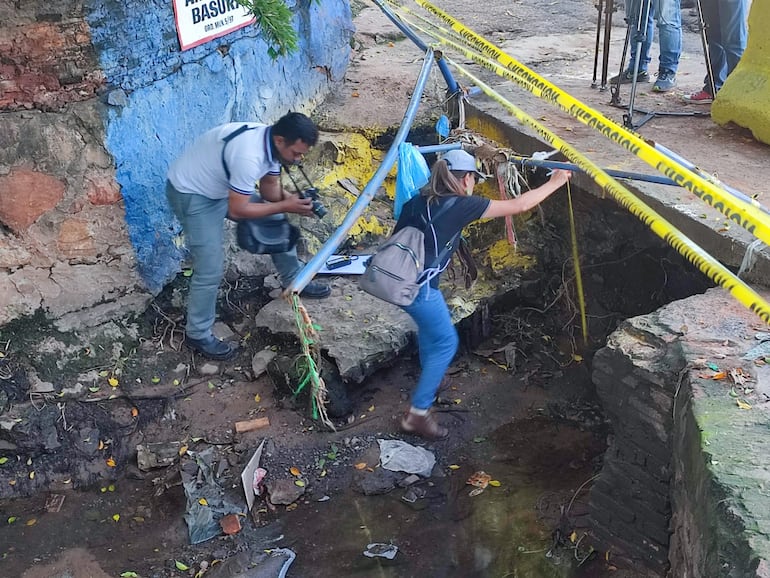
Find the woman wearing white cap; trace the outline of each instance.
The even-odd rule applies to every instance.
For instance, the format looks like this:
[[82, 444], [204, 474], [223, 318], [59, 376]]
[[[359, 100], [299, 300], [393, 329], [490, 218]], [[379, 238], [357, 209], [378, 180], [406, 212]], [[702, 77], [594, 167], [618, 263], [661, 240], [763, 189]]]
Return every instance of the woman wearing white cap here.
[[[465, 226], [478, 219], [510, 216], [531, 210], [566, 183], [571, 176], [571, 171], [555, 170], [547, 183], [516, 198], [505, 200], [494, 200], [472, 196], [474, 186], [483, 176], [477, 169], [474, 156], [462, 150], [453, 150], [446, 153], [433, 166], [429, 183], [413, 198], [404, 205], [394, 232], [406, 226], [412, 226], [422, 229], [432, 213], [436, 218], [425, 234], [425, 256], [444, 254], [442, 262], [433, 264], [439, 273], [445, 268], [459, 244], [460, 233]], [[448, 429], [437, 423], [430, 410], [442, 379], [457, 350], [459, 339], [444, 298], [438, 287], [439, 275], [437, 274], [422, 286], [414, 302], [403, 308], [414, 320], [418, 328], [418, 340], [421, 374], [412, 395], [411, 408], [401, 421], [402, 430], [430, 439], [440, 439], [448, 436]]]

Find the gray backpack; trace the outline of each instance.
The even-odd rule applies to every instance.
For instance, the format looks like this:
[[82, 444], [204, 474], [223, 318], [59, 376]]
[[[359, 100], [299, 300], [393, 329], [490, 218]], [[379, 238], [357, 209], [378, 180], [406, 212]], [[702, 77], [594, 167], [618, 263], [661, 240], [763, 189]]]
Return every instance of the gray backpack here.
[[426, 230], [433, 229], [433, 223], [456, 202], [457, 197], [449, 198], [437, 213], [426, 220], [424, 229], [408, 226], [401, 229], [380, 246], [368, 262], [366, 270], [359, 280], [360, 287], [366, 292], [387, 302], [404, 307], [413, 303], [422, 285], [441, 273], [446, 266], [441, 266], [447, 255], [451, 251], [459, 232], [436, 254], [429, 267], [426, 267], [424, 251], [424, 238]]

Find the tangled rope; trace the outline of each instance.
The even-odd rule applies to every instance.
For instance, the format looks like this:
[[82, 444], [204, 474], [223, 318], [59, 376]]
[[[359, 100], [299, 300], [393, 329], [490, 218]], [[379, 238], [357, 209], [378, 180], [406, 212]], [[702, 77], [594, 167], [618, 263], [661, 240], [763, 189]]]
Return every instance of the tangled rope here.
[[327, 391], [325, 383], [318, 370], [318, 365], [320, 354], [317, 343], [317, 327], [313, 324], [307, 311], [302, 304], [298, 294], [293, 294], [291, 298], [302, 351], [303, 378], [294, 391], [296, 397], [309, 383], [311, 387], [310, 398], [312, 418], [320, 421], [332, 430], [337, 431], [328, 416], [326, 409], [327, 397]]

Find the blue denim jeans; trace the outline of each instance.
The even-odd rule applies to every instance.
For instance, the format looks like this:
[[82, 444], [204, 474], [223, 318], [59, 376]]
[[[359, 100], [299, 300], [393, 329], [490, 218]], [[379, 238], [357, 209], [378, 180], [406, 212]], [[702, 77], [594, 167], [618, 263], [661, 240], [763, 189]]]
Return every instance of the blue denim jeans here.
[[[747, 26], [748, 0], [701, 0], [701, 7], [706, 28], [706, 34], [709, 56], [711, 64], [715, 89], [719, 90], [727, 77], [734, 69], [738, 63], [746, 47], [748, 32]], [[707, 91], [711, 91], [708, 73], [704, 80], [704, 85]]]
[[[224, 272], [224, 223], [228, 209], [228, 199], [213, 200], [201, 195], [180, 193], [167, 181], [166, 188], [166, 196], [173, 211], [182, 225], [186, 245], [191, 258], [193, 274], [191, 279], [187, 306], [186, 335], [194, 339], [203, 339], [211, 336], [216, 314], [216, 302], [218, 291]], [[271, 255], [282, 285], [287, 286], [302, 267], [295, 249], [289, 252]]]
[[[639, 69], [646, 71], [651, 61], [650, 53], [654, 32], [654, 26], [657, 21], [660, 53], [659, 58], [659, 70], [667, 70], [676, 74], [682, 48], [681, 17], [680, 0], [650, 0], [650, 10], [645, 29], [644, 39], [641, 46]], [[640, 0], [626, 0], [626, 16], [631, 27], [629, 68], [633, 67], [637, 44], [635, 36]]]
[[441, 291], [424, 284], [412, 305], [403, 308], [414, 320], [418, 328], [418, 343], [421, 374], [412, 395], [412, 406], [419, 409], [429, 409], [433, 404], [440, 383], [455, 355], [459, 342], [458, 334], [451, 320], [451, 316]]

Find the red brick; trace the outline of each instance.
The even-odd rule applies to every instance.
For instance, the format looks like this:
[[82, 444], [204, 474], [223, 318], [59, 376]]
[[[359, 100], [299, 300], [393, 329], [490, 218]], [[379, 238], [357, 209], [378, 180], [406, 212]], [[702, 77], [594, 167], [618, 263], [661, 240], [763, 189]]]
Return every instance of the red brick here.
[[46, 212], [54, 208], [63, 197], [65, 190], [65, 184], [51, 175], [23, 168], [14, 168], [8, 175], [0, 177], [0, 221], [14, 231], [19, 232], [26, 229]]

